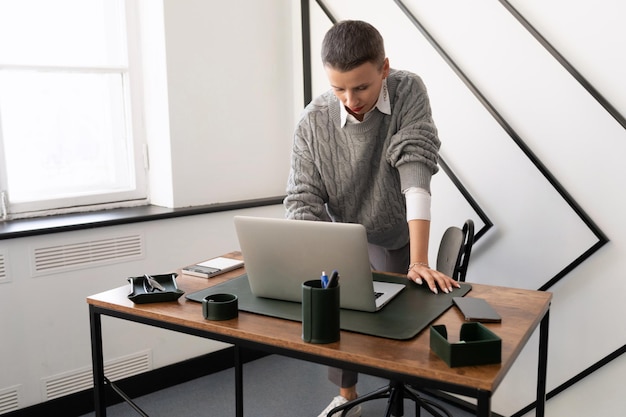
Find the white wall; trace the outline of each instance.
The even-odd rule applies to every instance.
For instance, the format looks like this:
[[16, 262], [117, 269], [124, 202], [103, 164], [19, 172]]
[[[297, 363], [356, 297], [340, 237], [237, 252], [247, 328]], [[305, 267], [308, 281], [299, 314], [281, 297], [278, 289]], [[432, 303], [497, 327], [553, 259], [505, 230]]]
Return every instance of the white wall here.
[[[236, 2], [218, 5], [203, 0], [166, 0], [162, 2], [141, 1], [145, 56], [144, 69], [146, 76], [146, 121], [150, 159], [151, 197], [153, 204], [169, 207], [183, 207], [280, 195], [284, 194], [288, 169], [294, 105], [294, 79], [300, 75], [294, 71], [291, 17], [294, 12], [290, 2], [283, 0], [269, 2]], [[162, 34], [165, 29], [164, 44], [156, 42]]]
[[[549, 289], [554, 293], [551, 318], [548, 389], [553, 389], [626, 344], [626, 325], [622, 322], [624, 285], [626, 223], [623, 216], [626, 205], [622, 184], [625, 178], [626, 132], [560, 64], [516, 21], [500, 2], [469, 2], [461, 0], [404, 1], [407, 6], [563, 187], [611, 241]], [[475, 246], [467, 281], [534, 289], [541, 287], [599, 240], [463, 83], [394, 2], [339, 0], [325, 2], [337, 19], [362, 19], [373, 23], [383, 34], [392, 67], [412, 70], [422, 76], [428, 88], [442, 143], [442, 156], [495, 225]], [[532, 25], [625, 116], [626, 96], [623, 79], [626, 67], [626, 31], [621, 21], [626, 12], [625, 3], [608, 0], [594, 3], [556, 0], [551, 2], [519, 1], [512, 2]], [[614, 390], [601, 388], [620, 385], [626, 366], [626, 358], [621, 357], [548, 402], [548, 416], [625, 415], [626, 399]], [[533, 384], [537, 365], [537, 339], [535, 335], [496, 393], [493, 402], [494, 411], [507, 416], [532, 402], [535, 395]], [[433, 243], [448, 224], [459, 224], [467, 216], [479, 220], [443, 173], [436, 174], [433, 185]], [[317, 64], [314, 83], [317, 93], [327, 88], [319, 61], [319, 43], [330, 23], [319, 8], [313, 7], [313, 62]]]
[[[50, 235], [16, 239], [0, 242], [0, 251], [4, 252], [9, 281], [0, 285], [0, 303], [3, 312], [0, 316], [1, 341], [0, 346], [0, 392], [17, 390], [20, 408], [47, 400], [46, 381], [66, 375], [73, 375], [90, 368], [91, 358], [88, 314], [86, 296], [127, 284], [126, 277], [172, 272], [183, 265], [239, 249], [231, 219], [237, 214], [283, 217], [282, 205], [261, 208], [195, 216]], [[104, 317], [103, 322], [104, 362], [116, 361], [139, 352], [148, 352], [150, 370], [220, 349], [224, 344]], [[51, 274], [38, 274], [31, 265], [34, 251], [38, 249], [136, 235], [142, 236], [143, 254], [138, 259], [66, 268]]]
[[[144, 31], [162, 36], [164, 48], [152, 42], [144, 88], [151, 104], [145, 116], [150, 147], [152, 194], [159, 205], [174, 207], [283, 194], [293, 122], [302, 106], [299, 58], [299, 18], [296, 1], [280, 0], [265, 2], [168, 1], [143, 3], [149, 15]], [[551, 318], [548, 388], [552, 389], [622, 346], [626, 340], [621, 299], [624, 289], [626, 230], [623, 184], [625, 177], [626, 134], [515, 22], [498, 2], [432, 1], [407, 3], [440, 42], [611, 241], [552, 288], [554, 296]], [[36, 237], [0, 241], [0, 251], [8, 262], [8, 282], [0, 283], [0, 370], [0, 393], [17, 389], [21, 407], [44, 401], [42, 379], [90, 367], [90, 350], [85, 296], [124, 284], [127, 275], [166, 270], [237, 248], [231, 217], [242, 212], [282, 217], [282, 206], [263, 208]], [[536, 289], [593, 243], [594, 238], [564, 202], [392, 2], [340, 0], [328, 3], [339, 18], [360, 18], [371, 21], [383, 32], [392, 66], [409, 69], [422, 75], [431, 95], [433, 109], [443, 142], [442, 155], [496, 225], [475, 247], [467, 280]], [[517, 1], [513, 4], [625, 115], [626, 94], [621, 77], [626, 71], [626, 33], [618, 18], [626, 13], [624, 4], [607, 0], [587, 6], [588, 2], [556, 0], [552, 2]], [[34, 278], [30, 267], [32, 248], [128, 233], [141, 233], [145, 239], [145, 255], [143, 259]], [[113, 359], [148, 349], [155, 368], [219, 348], [220, 344], [105, 319], [105, 359]], [[626, 409], [626, 400], [617, 390], [626, 371], [626, 358], [621, 357], [548, 402], [548, 416], [623, 415]], [[495, 411], [506, 416], [533, 401], [537, 343], [536, 334], [496, 393], [493, 403]], [[434, 178], [433, 243], [445, 226], [475, 215], [442, 172]], [[329, 23], [311, 1], [314, 52]], [[314, 53], [316, 92], [327, 88]], [[251, 165], [266, 175], [260, 180], [245, 169]]]
[[[291, 136], [295, 117], [294, 98], [301, 94], [299, 90], [294, 94], [293, 79], [301, 74], [294, 70], [294, 47], [292, 43], [292, 4], [287, 0], [257, 2], [140, 1], [145, 73], [142, 84], [147, 106], [143, 115], [150, 152], [150, 185], [154, 203], [170, 208], [283, 195], [288, 172]], [[17, 397], [19, 409], [47, 400], [46, 381], [90, 371], [91, 355], [86, 296], [127, 284], [126, 277], [147, 273], [169, 272], [181, 266], [238, 249], [231, 218], [237, 214], [284, 217], [284, 209], [281, 205], [136, 224], [0, 241], [0, 253], [5, 261], [7, 278], [0, 283], [0, 398]], [[147, 352], [150, 368], [156, 368], [223, 348], [223, 344], [106, 318], [103, 322], [105, 362], [123, 360], [138, 353]], [[30, 263], [37, 248], [96, 241], [128, 235], [140, 235], [143, 240], [143, 254], [139, 259], [64, 269], [52, 274], [38, 275]]]

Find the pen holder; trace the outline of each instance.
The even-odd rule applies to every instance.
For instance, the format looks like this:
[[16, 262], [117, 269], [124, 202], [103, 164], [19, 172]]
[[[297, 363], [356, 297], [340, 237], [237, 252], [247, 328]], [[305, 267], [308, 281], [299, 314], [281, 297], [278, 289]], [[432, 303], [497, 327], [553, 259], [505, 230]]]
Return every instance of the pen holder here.
[[312, 280], [302, 283], [302, 339], [306, 342], [320, 344], [330, 343], [338, 341], [340, 337], [340, 287], [322, 288], [321, 280]]
[[206, 296], [202, 301], [203, 318], [210, 320], [229, 320], [238, 317], [238, 297], [234, 294], [215, 294]]

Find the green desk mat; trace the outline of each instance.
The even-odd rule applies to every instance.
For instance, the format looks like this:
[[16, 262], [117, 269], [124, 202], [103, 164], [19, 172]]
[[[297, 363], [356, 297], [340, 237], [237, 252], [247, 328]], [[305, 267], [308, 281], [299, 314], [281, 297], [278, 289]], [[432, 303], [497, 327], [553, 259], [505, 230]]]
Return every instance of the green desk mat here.
[[[341, 309], [340, 324], [341, 329], [386, 338], [404, 340], [412, 338], [420, 332], [453, 305], [452, 297], [462, 297], [471, 290], [471, 284], [461, 283], [461, 288], [455, 289], [449, 294], [441, 293], [434, 295], [425, 285], [421, 286], [408, 281], [404, 278], [382, 274], [374, 273], [374, 280], [406, 284], [406, 288], [378, 312], [365, 312]], [[219, 293], [232, 293], [238, 296], [238, 310], [295, 321], [301, 321], [301, 303], [257, 297], [251, 293], [247, 275], [245, 274], [231, 280], [203, 290], [187, 294], [186, 298], [198, 302], [208, 295]]]

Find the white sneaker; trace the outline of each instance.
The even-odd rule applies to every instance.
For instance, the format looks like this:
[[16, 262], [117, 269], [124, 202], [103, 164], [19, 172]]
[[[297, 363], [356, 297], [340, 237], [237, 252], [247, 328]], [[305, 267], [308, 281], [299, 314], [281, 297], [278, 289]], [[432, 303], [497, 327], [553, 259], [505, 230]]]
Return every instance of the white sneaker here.
[[[342, 396], [336, 396], [326, 408], [318, 417], [327, 417], [328, 413], [333, 409], [348, 402], [348, 400]], [[361, 405], [357, 405], [349, 410], [345, 417], [361, 417]], [[333, 413], [332, 417], [341, 417], [342, 412], [338, 412], [334, 414]]]

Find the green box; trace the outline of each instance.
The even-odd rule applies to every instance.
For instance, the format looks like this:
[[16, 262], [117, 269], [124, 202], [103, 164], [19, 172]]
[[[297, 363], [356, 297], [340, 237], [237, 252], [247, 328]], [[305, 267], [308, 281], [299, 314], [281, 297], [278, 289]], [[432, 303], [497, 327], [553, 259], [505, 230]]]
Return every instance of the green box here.
[[447, 338], [447, 330], [445, 325], [435, 325], [430, 327], [430, 348], [443, 360], [451, 367], [467, 366], [501, 363], [501, 349], [502, 343], [501, 338], [480, 323], [475, 322], [462, 324], [460, 331], [460, 342], [450, 343]]

